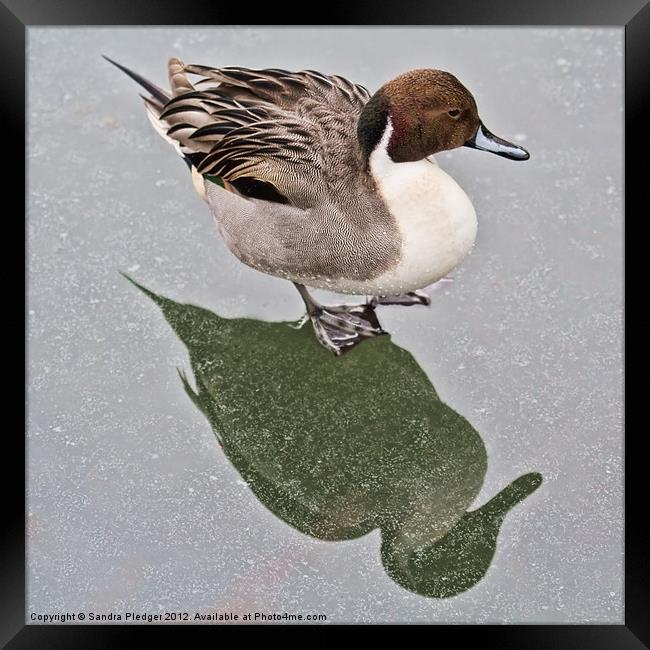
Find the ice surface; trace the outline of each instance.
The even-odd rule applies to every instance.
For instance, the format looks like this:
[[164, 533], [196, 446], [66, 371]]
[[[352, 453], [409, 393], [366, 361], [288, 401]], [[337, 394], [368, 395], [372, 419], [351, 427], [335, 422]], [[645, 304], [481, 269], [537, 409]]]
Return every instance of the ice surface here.
[[[28, 34], [29, 96], [29, 266], [28, 611], [217, 611], [322, 612], [332, 621], [537, 622], [622, 622], [622, 603], [622, 29], [88, 29], [30, 28]], [[526, 144], [532, 159], [522, 164], [464, 148], [437, 158], [472, 197], [479, 219], [478, 245], [451, 282], [434, 293], [431, 308], [383, 308], [382, 323], [423, 368], [443, 401], [471, 422], [488, 448], [488, 471], [475, 506], [481, 505], [519, 475], [535, 470], [544, 476], [544, 484], [506, 517], [489, 574], [473, 588], [450, 599], [430, 599], [405, 591], [389, 579], [379, 561], [379, 531], [348, 542], [321, 542], [290, 528], [261, 504], [222, 453], [207, 423], [184, 392], [175, 367], [189, 368], [186, 350], [154, 305], [117, 273], [126, 270], [148, 287], [181, 302], [191, 302], [227, 317], [291, 320], [303, 313], [299, 296], [289, 284], [245, 268], [227, 252], [181, 161], [151, 129], [133, 83], [99, 57], [103, 52], [163, 85], [170, 55], [195, 63], [319, 70], [343, 75], [372, 89], [410, 67], [438, 67], [454, 72], [475, 95], [483, 120], [496, 135]]]

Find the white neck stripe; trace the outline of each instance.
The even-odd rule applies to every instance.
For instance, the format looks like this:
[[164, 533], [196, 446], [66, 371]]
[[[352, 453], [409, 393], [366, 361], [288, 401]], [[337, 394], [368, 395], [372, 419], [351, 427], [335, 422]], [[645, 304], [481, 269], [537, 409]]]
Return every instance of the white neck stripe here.
[[390, 157], [388, 153], [388, 145], [394, 130], [390, 117], [388, 117], [384, 132], [379, 142], [371, 153], [369, 160], [372, 173], [375, 178], [385, 175], [396, 164]]

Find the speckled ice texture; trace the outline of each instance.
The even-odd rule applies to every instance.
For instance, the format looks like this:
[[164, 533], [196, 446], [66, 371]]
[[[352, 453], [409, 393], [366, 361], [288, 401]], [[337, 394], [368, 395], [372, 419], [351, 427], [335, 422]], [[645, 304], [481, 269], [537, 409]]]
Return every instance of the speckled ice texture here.
[[[28, 538], [27, 611], [32, 612], [254, 612], [325, 613], [330, 622], [546, 623], [621, 623], [623, 618], [622, 310], [622, 29], [403, 28], [362, 29], [246, 28], [30, 28], [28, 32], [29, 182], [29, 323]], [[483, 121], [493, 133], [529, 148], [532, 158], [523, 164], [465, 148], [437, 156], [440, 165], [454, 176], [473, 200], [480, 223], [476, 248], [448, 284], [434, 293], [431, 308], [384, 307], [380, 317], [396, 343], [411, 351], [444, 401], [474, 424], [486, 444], [490, 464], [477, 507], [519, 475], [538, 470], [544, 484], [505, 518], [492, 566], [481, 583], [456, 597], [440, 600], [416, 596], [393, 583], [380, 564], [378, 531], [348, 542], [323, 542], [299, 533], [271, 514], [253, 495], [220, 450], [206, 419], [185, 395], [175, 367], [189, 368], [186, 351], [154, 304], [117, 273], [124, 270], [156, 292], [227, 316], [292, 321], [304, 312], [298, 294], [290, 284], [246, 268], [228, 253], [180, 158], [149, 126], [135, 84], [99, 57], [102, 52], [164, 86], [167, 59], [175, 55], [191, 63], [316, 70], [341, 74], [373, 90], [399, 73], [419, 66], [449, 69], [475, 94]]]

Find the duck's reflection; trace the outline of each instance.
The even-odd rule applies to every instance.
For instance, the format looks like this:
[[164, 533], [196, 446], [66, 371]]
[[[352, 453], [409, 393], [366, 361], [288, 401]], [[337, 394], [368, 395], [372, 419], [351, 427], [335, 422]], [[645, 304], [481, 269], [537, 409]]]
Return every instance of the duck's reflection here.
[[466, 420], [443, 402], [411, 354], [393, 344], [388, 336], [369, 340], [349, 354], [337, 358], [319, 345], [308, 327], [297, 331], [286, 324], [223, 318], [196, 306], [180, 304], [139, 287], [161, 307], [163, 314], [189, 351], [196, 392], [181, 374], [185, 390], [209, 421], [225, 453], [258, 498], [272, 512], [299, 531], [322, 540], [354, 539], [379, 527], [381, 534], [381, 560], [388, 575], [404, 588], [428, 597], [450, 597], [475, 585], [487, 571], [495, 551], [497, 535], [505, 513], [540, 486], [541, 476], [535, 472], [519, 477], [481, 508], [467, 512], [482, 485], [487, 465], [486, 449], [478, 433]]

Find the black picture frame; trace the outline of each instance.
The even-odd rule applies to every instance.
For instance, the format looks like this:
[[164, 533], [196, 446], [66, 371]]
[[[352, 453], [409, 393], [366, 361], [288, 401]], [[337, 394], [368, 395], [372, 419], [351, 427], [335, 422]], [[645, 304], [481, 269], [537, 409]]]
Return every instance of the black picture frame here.
[[[531, 0], [494, 0], [482, 2], [420, 2], [327, 3], [327, 25], [476, 25], [617, 26], [625, 29], [625, 206], [635, 205], [634, 195], [639, 195], [646, 166], [631, 165], [636, 137], [647, 132], [643, 113], [647, 113], [650, 73], [650, 3], [646, 0], [574, 0], [538, 2]], [[284, 25], [313, 23], [308, 19], [301, 23], [289, 4], [282, 9], [276, 2], [256, 9], [207, 0], [193, 0], [190, 12], [186, 3], [176, 1], [138, 2], [119, 0], [0, 0], [0, 46], [3, 98], [0, 104], [4, 137], [17, 151], [26, 147], [25, 55], [26, 29], [31, 26], [96, 25], [239, 25], [254, 15], [256, 24]], [[650, 602], [648, 582], [647, 538], [643, 530], [645, 505], [640, 504], [646, 480], [643, 471], [644, 455], [639, 436], [630, 436], [625, 439], [625, 496], [626, 522], [625, 547], [625, 623], [620, 625], [477, 625], [437, 626], [435, 639], [439, 644], [449, 634], [455, 644], [477, 643], [484, 647], [527, 649], [557, 648], [621, 650], [647, 648], [650, 643]], [[6, 484], [3, 493], [5, 510], [0, 591], [0, 641], [6, 648], [112, 648], [135, 635], [149, 642], [161, 626], [25, 625], [25, 492], [18, 477], [5, 470], [1, 475]], [[16, 467], [25, 467], [25, 444], [8, 419], [5, 445]], [[17, 175], [16, 182], [5, 185], [5, 192], [22, 193], [27, 174], [15, 157], [9, 167]], [[6, 246], [5, 259], [19, 265], [19, 246]], [[19, 389], [13, 377], [4, 395], [8, 403], [19, 403], [20, 397], [11, 398], [10, 391]], [[210, 626], [192, 626], [193, 633], [205, 633]], [[5, 194], [5, 206], [13, 204]], [[23, 295], [26, 307], [27, 286]]]

